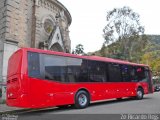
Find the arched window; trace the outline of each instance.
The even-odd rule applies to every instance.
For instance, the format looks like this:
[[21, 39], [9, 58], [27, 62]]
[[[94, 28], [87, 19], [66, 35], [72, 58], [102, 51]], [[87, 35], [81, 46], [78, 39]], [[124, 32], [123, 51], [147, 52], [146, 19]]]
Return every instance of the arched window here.
[[56, 51], [63, 52], [63, 50], [60, 44], [58, 43], [56, 43], [52, 45], [50, 49], [51, 50]]

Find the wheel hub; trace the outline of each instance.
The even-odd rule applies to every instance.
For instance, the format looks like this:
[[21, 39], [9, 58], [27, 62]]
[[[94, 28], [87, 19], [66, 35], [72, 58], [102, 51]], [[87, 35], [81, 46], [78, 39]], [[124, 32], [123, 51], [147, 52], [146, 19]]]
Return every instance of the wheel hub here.
[[80, 95], [78, 100], [80, 105], [82, 106], [86, 105], [87, 101], [87, 97], [83, 94]]

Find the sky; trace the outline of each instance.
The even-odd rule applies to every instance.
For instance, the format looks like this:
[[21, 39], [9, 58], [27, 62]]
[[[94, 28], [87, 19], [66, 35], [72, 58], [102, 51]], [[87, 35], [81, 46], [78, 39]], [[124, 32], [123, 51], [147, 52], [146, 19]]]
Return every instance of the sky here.
[[153, 34], [157, 35], [158, 33], [160, 36], [160, 0], [57, 0], [60, 2], [67, 8], [70, 13], [72, 17], [72, 22], [69, 28], [70, 31], [71, 47], [73, 50], [77, 44], [82, 44], [84, 47], [84, 52], [93, 52], [100, 49], [104, 41], [103, 34], [103, 29], [107, 23], [106, 20], [107, 11], [110, 11], [114, 9], [112, 8], [121, 8], [124, 6], [129, 6], [135, 12], [139, 14], [140, 16], [140, 21], [141, 25], [145, 27], [145, 34]]

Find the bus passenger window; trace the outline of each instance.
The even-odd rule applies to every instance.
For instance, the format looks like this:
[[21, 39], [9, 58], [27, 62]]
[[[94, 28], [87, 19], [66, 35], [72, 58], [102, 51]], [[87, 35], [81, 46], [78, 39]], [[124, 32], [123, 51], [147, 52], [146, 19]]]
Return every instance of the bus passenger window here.
[[88, 70], [87, 65], [88, 61], [86, 60], [82, 60], [81, 67], [80, 65], [79, 73], [77, 77], [76, 82], [88, 82]]
[[106, 80], [106, 75], [105, 77], [106, 74], [105, 63], [97, 61], [88, 61], [88, 65], [89, 79], [90, 82], [105, 82]]
[[130, 81], [133, 82], [138, 82], [138, 78], [136, 74], [136, 70], [134, 66], [133, 68], [131, 65], [130, 69], [129, 73], [130, 71]]
[[87, 61], [82, 59], [76, 58], [71, 58], [67, 57], [67, 78], [69, 82], [88, 82], [88, 76], [87, 65]]
[[52, 55], [45, 55], [44, 53], [43, 57], [44, 61], [44, 69], [45, 79], [56, 81], [63, 82], [65, 82], [66, 78], [66, 70], [67, 72], [66, 67], [66, 58], [64, 57]]
[[140, 67], [137, 67], [136, 70], [136, 75], [138, 79], [138, 81], [147, 81], [147, 75], [146, 77], [144, 68]]
[[122, 80], [121, 74], [120, 65], [119, 64], [109, 63], [108, 66], [109, 78], [109, 82], [121, 82]]
[[129, 66], [127, 65], [121, 65], [121, 70], [123, 82], [130, 82], [129, 70]]
[[40, 66], [39, 57], [39, 53], [29, 52], [28, 53], [28, 73], [30, 77], [40, 78], [41, 77], [40, 72]]

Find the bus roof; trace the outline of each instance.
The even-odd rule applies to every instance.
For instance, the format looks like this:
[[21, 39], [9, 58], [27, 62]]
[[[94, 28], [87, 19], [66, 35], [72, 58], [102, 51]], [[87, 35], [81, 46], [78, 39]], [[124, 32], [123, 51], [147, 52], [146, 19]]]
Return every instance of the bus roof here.
[[49, 54], [68, 57], [78, 58], [92, 60], [107, 62], [113, 63], [126, 64], [136, 66], [141, 66], [148, 67], [148, 65], [135, 63], [124, 60], [115, 59], [111, 58], [104, 57], [94, 56], [82, 56], [68, 53], [60, 52], [55, 51], [45, 50], [34, 48], [20, 48], [26, 51], [39, 52], [37, 53]]

